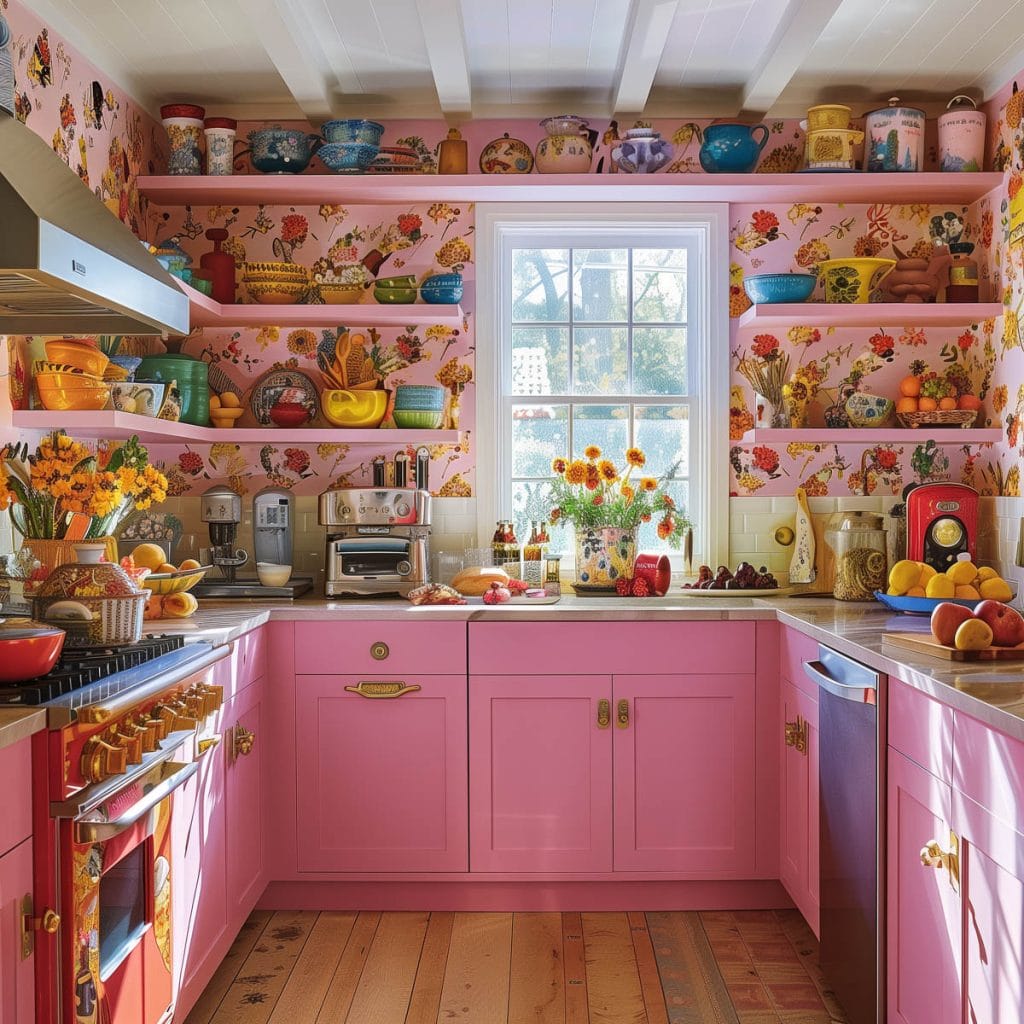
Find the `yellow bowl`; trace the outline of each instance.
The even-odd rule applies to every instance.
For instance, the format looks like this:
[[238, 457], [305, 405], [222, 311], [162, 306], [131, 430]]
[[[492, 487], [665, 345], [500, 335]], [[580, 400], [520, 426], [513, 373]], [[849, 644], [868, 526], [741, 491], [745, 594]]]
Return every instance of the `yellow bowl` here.
[[892, 259], [857, 257], [843, 259], [830, 259], [818, 263], [819, 277], [824, 283], [825, 299], [826, 303], [868, 303], [872, 292], [895, 265], [896, 261]]
[[142, 579], [142, 585], [147, 589], [159, 595], [164, 595], [187, 591], [193, 588], [205, 575], [211, 567], [206, 565], [197, 569], [183, 570], [175, 573], [151, 574]]
[[263, 261], [261, 262], [248, 262], [244, 264], [243, 276], [267, 276], [308, 279], [309, 270], [304, 266], [290, 262], [282, 261]]
[[102, 410], [109, 400], [109, 391], [105, 386], [65, 387], [50, 387], [39, 383], [38, 388], [40, 400], [45, 409], [52, 411], [69, 411]]
[[384, 390], [353, 390], [327, 389], [321, 394], [321, 404], [324, 417], [335, 426], [347, 428], [377, 428], [383, 420], [387, 409], [389, 392]]
[[247, 282], [246, 286], [250, 296], [255, 302], [266, 304], [295, 304], [307, 289], [307, 284], [303, 282], [291, 282], [279, 281], [264, 283]]
[[848, 128], [852, 111], [850, 107], [838, 104], [824, 104], [809, 108], [807, 112], [807, 126], [809, 131], [817, 131], [829, 129], [844, 129]]
[[101, 378], [109, 361], [107, 356], [99, 349], [85, 343], [71, 340], [57, 339], [45, 342], [46, 359], [52, 362], [66, 364], [81, 369], [87, 373]]
[[358, 304], [365, 292], [363, 286], [350, 287], [333, 284], [322, 284], [318, 286], [320, 294], [326, 304], [335, 305], [341, 305]]
[[37, 387], [50, 389], [61, 388], [72, 390], [84, 388], [99, 388], [104, 387], [104, 379], [80, 372], [62, 370], [60, 371], [48, 371], [37, 373], [35, 377]]

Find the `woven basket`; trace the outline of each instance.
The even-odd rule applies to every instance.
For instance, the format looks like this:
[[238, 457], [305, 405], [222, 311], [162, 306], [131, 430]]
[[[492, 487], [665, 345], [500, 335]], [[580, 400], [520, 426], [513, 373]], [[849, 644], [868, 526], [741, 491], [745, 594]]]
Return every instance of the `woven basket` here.
[[976, 421], [978, 410], [936, 410], [936, 411], [897, 413], [898, 419], [904, 427], [916, 428], [927, 426], [969, 428]]
[[24, 537], [21, 547], [30, 549], [33, 555], [41, 564], [51, 571], [61, 564], [77, 562], [76, 545], [87, 543], [105, 543], [105, 555], [108, 562], [117, 563], [118, 559], [117, 539], [113, 535], [89, 540], [44, 539]]
[[[76, 597], [72, 599], [62, 597], [36, 598], [32, 602], [33, 618], [60, 625], [68, 634], [67, 645], [82, 647], [102, 647], [138, 643], [142, 634], [144, 610], [149, 596], [147, 591], [135, 595], [114, 597]], [[49, 619], [47, 613], [48, 608], [59, 602], [73, 601], [88, 608], [94, 617], [90, 620]]]

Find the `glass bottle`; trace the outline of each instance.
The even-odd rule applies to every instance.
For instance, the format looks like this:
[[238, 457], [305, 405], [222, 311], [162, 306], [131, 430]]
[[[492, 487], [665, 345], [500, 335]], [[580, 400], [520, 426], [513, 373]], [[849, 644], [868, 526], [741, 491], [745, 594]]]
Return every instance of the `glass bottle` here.
[[886, 536], [881, 515], [867, 512], [854, 511], [837, 514], [826, 536], [826, 541], [834, 555], [834, 573], [833, 594], [837, 600], [868, 601], [873, 599], [874, 591], [885, 589], [887, 568], [886, 549]]

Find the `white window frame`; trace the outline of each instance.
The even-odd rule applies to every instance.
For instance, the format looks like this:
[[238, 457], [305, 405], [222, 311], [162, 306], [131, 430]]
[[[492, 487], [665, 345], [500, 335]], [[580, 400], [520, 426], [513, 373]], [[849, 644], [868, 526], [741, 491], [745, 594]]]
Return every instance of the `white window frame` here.
[[476, 453], [477, 535], [480, 546], [488, 546], [497, 520], [507, 517], [510, 504], [505, 475], [498, 470], [509, 463], [510, 430], [502, 419], [503, 397], [511, 392], [511, 343], [503, 341], [502, 309], [510, 308], [511, 270], [507, 255], [512, 241], [540, 233], [559, 236], [563, 245], [585, 248], [600, 233], [603, 246], [616, 237], [624, 248], [635, 244], [637, 225], [650, 230], [666, 227], [665, 247], [672, 247], [671, 231], [681, 228], [697, 234], [702, 272], [698, 276], [693, 307], [688, 310], [690, 378], [696, 392], [690, 405], [690, 476], [697, 484], [686, 511], [695, 524], [694, 564], [725, 564], [728, 559], [728, 396], [729, 392], [728, 241], [728, 204], [667, 203], [489, 204], [476, 206], [477, 262], [476, 299]]

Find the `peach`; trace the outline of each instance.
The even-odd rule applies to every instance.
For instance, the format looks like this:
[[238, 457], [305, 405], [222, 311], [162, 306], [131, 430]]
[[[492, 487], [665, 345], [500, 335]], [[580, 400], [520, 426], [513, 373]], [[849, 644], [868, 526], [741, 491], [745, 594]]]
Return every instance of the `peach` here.
[[974, 617], [972, 610], [968, 607], [950, 602], [944, 602], [939, 604], [933, 609], [930, 620], [932, 634], [939, 643], [950, 647], [954, 646], [955, 635], [960, 625]]

